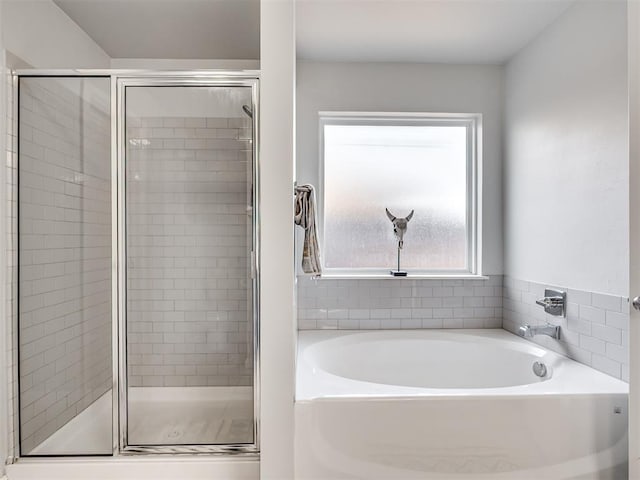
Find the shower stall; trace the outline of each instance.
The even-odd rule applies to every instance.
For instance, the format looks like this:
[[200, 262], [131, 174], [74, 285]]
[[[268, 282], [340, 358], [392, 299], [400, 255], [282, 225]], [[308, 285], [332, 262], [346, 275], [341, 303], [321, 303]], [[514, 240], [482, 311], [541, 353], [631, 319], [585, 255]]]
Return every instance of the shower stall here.
[[257, 166], [258, 76], [250, 72], [23, 72], [15, 75], [14, 122], [17, 140], [17, 163], [9, 186], [13, 196], [12, 254], [16, 265], [11, 298], [14, 305], [14, 380], [13, 404], [15, 456], [67, 456], [154, 453], [258, 453], [258, 255]]

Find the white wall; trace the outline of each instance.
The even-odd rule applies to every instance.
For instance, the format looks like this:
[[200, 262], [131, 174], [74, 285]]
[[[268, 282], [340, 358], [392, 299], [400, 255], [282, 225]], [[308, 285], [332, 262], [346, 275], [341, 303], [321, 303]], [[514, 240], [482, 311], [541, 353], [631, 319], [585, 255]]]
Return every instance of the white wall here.
[[[635, 296], [640, 288], [640, 133], [640, 2], [629, 2], [628, 9], [629, 114], [629, 125], [630, 143], [629, 147], [630, 223], [630, 267], [629, 271], [631, 296]], [[629, 405], [636, 405], [640, 404], [640, 350], [638, 342], [640, 335], [640, 312], [630, 308], [629, 336], [632, 343], [629, 353], [630, 372], [629, 379]], [[640, 408], [631, 408], [629, 412], [629, 424], [630, 428], [629, 443], [629, 478], [640, 478], [640, 439], [638, 435], [640, 428]]]
[[121, 58], [111, 58], [111, 69], [140, 69], [163, 70], [196, 70], [205, 69], [240, 70], [260, 70], [260, 60], [210, 59], [177, 59]]
[[128, 117], [137, 116], [152, 117], [219, 118], [225, 119], [232, 118], [246, 120], [249, 118], [240, 106], [245, 105], [251, 106], [251, 87], [240, 88], [236, 87], [175, 87], [171, 88], [157, 87], [142, 87], [134, 89], [136, 95], [127, 95], [126, 108]]
[[483, 113], [483, 190], [483, 274], [502, 274], [501, 179], [502, 68], [498, 66], [463, 66], [428, 64], [298, 62], [297, 74], [297, 182], [319, 185], [318, 112], [323, 110], [344, 111], [441, 112]]
[[50, 0], [4, 0], [4, 13], [0, 29], [6, 49], [36, 68], [110, 68], [110, 57], [76, 24], [58, 7]]
[[260, 272], [261, 278], [260, 291], [261, 429], [261, 450], [260, 479], [284, 480], [293, 478], [293, 412], [295, 365], [295, 308], [293, 254], [293, 198], [295, 127], [295, 33], [294, 0], [261, 0], [261, 21], [260, 146]]
[[513, 59], [506, 67], [505, 96], [506, 113], [504, 193], [505, 233], [505, 273], [517, 279], [564, 286], [576, 289], [627, 296], [628, 292], [628, 122], [627, 118], [626, 7], [625, 2], [578, 2]]

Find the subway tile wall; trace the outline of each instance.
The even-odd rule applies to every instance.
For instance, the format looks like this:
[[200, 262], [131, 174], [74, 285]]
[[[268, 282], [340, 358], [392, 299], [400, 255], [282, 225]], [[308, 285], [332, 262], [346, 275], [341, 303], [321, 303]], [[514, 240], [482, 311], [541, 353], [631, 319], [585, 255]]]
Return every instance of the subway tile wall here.
[[[628, 382], [629, 376], [628, 342], [629, 322], [629, 304], [627, 298], [520, 280], [505, 275], [504, 282], [503, 328], [515, 333], [521, 325], [528, 324], [536, 325], [548, 322], [561, 326], [561, 337], [559, 341], [543, 335], [534, 337], [532, 341], [610, 375]], [[535, 304], [535, 300], [544, 296], [544, 288], [556, 288], [567, 292], [567, 307], [566, 318], [551, 315], [544, 312], [543, 308]]]
[[21, 453], [27, 453], [110, 389], [112, 381], [111, 342], [111, 236], [109, 79], [59, 79], [27, 78], [20, 82], [20, 225], [20, 273], [19, 291], [20, 387]]
[[567, 291], [567, 318], [561, 318], [548, 315], [535, 302], [550, 286], [496, 275], [486, 280], [374, 279], [315, 279], [304, 276], [298, 276], [298, 326], [299, 330], [316, 329], [503, 328], [515, 334], [520, 325], [550, 322], [562, 326], [561, 339], [557, 341], [545, 336], [536, 336], [532, 341], [627, 382], [629, 373], [628, 350], [628, 329], [629, 319], [627, 298], [558, 287]]
[[141, 117], [127, 119], [128, 145], [127, 185], [128, 318], [129, 384], [133, 386], [219, 386], [252, 384], [251, 283], [249, 279], [248, 261], [251, 237], [250, 187], [252, 174], [250, 120], [246, 118]]
[[8, 344], [6, 350], [8, 390], [8, 435], [7, 442], [8, 450], [7, 454], [10, 458], [15, 456], [15, 427], [17, 419], [17, 411], [14, 407], [17, 403], [17, 379], [14, 373], [17, 356], [15, 341], [17, 333], [14, 327], [17, 321], [17, 303], [16, 299], [17, 291], [17, 191], [16, 187], [17, 145], [17, 133], [14, 124], [16, 106], [14, 100], [15, 91], [11, 71], [12, 66], [7, 63], [6, 68], [7, 75], [6, 122], [7, 127], [5, 175], [7, 200], [6, 221], [6, 276], [5, 293], [6, 297], [4, 318], [6, 319], [5, 330]]
[[318, 279], [302, 276], [298, 276], [298, 328], [302, 330], [311, 329], [391, 329], [404, 328], [408, 329], [423, 328], [500, 328], [502, 324], [502, 275], [496, 275], [486, 279], [449, 279], [443, 280], [399, 278], [389, 279]]

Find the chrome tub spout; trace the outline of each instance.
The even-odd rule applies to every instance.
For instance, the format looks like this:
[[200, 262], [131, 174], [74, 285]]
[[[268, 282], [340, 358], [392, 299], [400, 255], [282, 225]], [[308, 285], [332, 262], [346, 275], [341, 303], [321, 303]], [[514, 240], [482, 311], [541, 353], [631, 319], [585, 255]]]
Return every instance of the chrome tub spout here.
[[553, 325], [549, 323], [545, 325], [528, 325], [520, 326], [518, 330], [518, 335], [525, 338], [531, 338], [537, 335], [546, 335], [557, 340], [560, 339], [560, 326]]

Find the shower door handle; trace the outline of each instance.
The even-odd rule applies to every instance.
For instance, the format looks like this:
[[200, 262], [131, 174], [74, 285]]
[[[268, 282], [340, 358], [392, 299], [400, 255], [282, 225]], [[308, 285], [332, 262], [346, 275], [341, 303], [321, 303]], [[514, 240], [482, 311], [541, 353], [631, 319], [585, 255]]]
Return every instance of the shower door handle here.
[[250, 274], [252, 279], [255, 279], [257, 276], [257, 262], [256, 255], [255, 251], [251, 251], [250, 258], [250, 264], [251, 262], [250, 269]]

